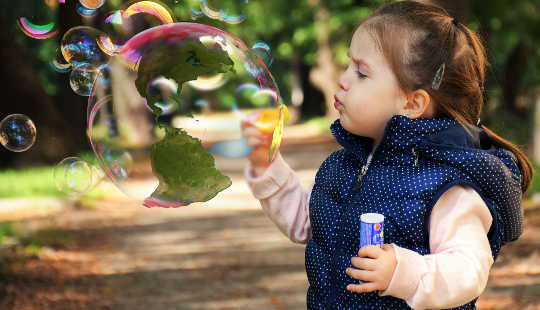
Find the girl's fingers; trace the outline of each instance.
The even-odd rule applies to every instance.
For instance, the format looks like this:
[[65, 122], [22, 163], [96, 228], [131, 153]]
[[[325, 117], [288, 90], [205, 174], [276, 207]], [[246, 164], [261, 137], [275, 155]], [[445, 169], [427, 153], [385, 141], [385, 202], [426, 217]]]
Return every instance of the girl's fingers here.
[[377, 290], [376, 284], [373, 282], [364, 282], [366, 283], [356, 284], [351, 284], [347, 285], [347, 290], [357, 293], [362, 293], [371, 292]]
[[368, 270], [375, 270], [376, 266], [375, 260], [370, 258], [356, 257], [351, 257], [351, 262], [353, 266], [359, 269]]
[[249, 136], [262, 136], [262, 133], [254, 127], [252, 126], [247, 126], [249, 127], [245, 127], [242, 132], [243, 132], [244, 135]]
[[359, 249], [358, 256], [361, 257], [368, 257], [376, 259], [377, 258], [382, 254], [383, 250], [377, 246], [371, 245], [366, 245], [368, 246], [363, 246], [363, 247]]
[[243, 129], [254, 125], [258, 118], [261, 112], [262, 111], [257, 111], [255, 112], [250, 114], [244, 117], [241, 121], [241, 128]]
[[346, 270], [346, 274], [350, 276], [352, 278], [359, 280], [371, 282], [375, 280], [374, 275], [373, 277], [373, 272], [365, 270], [358, 269], [352, 268], [347, 268]]
[[261, 139], [252, 136], [248, 136], [248, 138], [246, 142], [249, 146], [258, 146], [262, 144], [262, 143]]
[[260, 131], [253, 127], [246, 127], [245, 129], [244, 127], [242, 134], [247, 137], [248, 137], [248, 144], [251, 145], [256, 146], [260, 145], [265, 146], [269, 146], [271, 143], [273, 136], [273, 134], [264, 134], [260, 132]]

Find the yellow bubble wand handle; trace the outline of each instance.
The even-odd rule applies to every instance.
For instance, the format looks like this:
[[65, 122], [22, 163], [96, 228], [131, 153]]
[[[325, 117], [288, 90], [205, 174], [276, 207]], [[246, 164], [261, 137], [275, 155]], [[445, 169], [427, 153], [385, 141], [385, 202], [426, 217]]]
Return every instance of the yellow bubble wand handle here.
[[268, 157], [268, 161], [271, 162], [274, 160], [282, 140], [283, 130], [284, 124], [290, 117], [287, 107], [285, 105], [281, 104], [278, 108], [274, 109], [269, 109], [264, 111], [259, 114], [257, 119], [254, 123], [255, 128], [257, 128], [261, 133], [266, 134], [273, 132], [273, 136], [271, 145], [269, 150]]

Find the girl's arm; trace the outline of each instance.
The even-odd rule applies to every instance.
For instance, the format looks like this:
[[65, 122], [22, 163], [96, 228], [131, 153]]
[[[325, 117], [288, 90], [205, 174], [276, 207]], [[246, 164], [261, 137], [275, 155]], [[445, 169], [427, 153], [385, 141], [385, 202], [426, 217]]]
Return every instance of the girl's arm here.
[[430, 246], [431, 254], [423, 256], [413, 251], [394, 245], [397, 264], [388, 288], [379, 294], [384, 295], [389, 295], [403, 299], [414, 309], [434, 308], [438, 309], [455, 307], [467, 303], [480, 295], [486, 286], [490, 269], [493, 263], [491, 250], [487, 235], [492, 222], [492, 217], [485, 203], [476, 191], [468, 186], [456, 185], [447, 190], [440, 198], [432, 210], [429, 224]]
[[245, 170], [245, 177], [255, 198], [259, 199], [264, 212], [291, 241], [299, 243], [307, 243], [311, 237], [311, 226], [309, 218], [309, 202], [312, 185], [307, 191], [302, 188], [300, 184], [299, 178], [283, 159], [279, 153], [271, 165], [267, 168], [261, 176], [257, 176], [251, 164], [248, 164]]

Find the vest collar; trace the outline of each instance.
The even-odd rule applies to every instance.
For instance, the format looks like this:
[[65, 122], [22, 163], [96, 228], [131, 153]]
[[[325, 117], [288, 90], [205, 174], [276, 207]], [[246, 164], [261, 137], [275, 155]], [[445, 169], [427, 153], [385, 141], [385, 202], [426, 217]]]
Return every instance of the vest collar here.
[[[448, 118], [422, 118], [413, 120], [401, 115], [395, 115], [387, 122], [382, 140], [376, 151], [377, 158], [382, 154], [386, 156], [392, 156], [403, 153], [410, 153], [413, 148], [422, 148], [428, 145], [446, 145], [456, 147], [463, 147], [483, 149], [489, 149], [491, 145], [489, 137], [485, 131], [479, 127], [473, 126], [468, 126], [467, 130], [455, 120]], [[343, 128], [338, 119], [331, 125], [331, 130], [335, 138], [346, 150], [358, 156], [361, 160], [365, 160], [372, 148], [373, 139], [352, 134]]]

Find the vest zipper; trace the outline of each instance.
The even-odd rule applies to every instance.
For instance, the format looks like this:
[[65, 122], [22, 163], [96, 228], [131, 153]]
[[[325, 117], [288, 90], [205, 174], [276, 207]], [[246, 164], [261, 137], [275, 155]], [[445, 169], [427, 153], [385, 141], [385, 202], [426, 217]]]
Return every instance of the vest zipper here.
[[365, 165], [362, 166], [360, 173], [353, 187], [353, 191], [357, 191], [361, 188], [362, 184], [362, 181], [368, 170], [371, 163], [373, 153], [370, 153], [368, 156], [367, 160]]
[[417, 151], [413, 148], [412, 150], [412, 154], [414, 159], [414, 166], [417, 167], [418, 165], [419, 156], [419, 152]]

